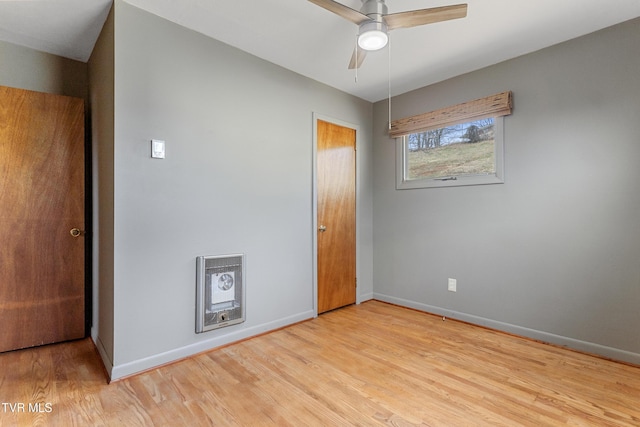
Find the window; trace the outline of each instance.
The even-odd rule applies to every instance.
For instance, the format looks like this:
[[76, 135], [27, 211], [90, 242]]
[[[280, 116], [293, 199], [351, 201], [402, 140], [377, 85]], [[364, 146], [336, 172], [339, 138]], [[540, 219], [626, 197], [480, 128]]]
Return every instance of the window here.
[[399, 138], [397, 142], [397, 189], [403, 189], [473, 185], [503, 183], [503, 146], [502, 117], [492, 117], [470, 122], [409, 134]]
[[397, 140], [397, 189], [403, 189], [473, 185], [503, 183], [503, 117], [512, 113], [512, 92], [504, 92], [498, 94], [406, 118], [392, 121], [390, 135]]

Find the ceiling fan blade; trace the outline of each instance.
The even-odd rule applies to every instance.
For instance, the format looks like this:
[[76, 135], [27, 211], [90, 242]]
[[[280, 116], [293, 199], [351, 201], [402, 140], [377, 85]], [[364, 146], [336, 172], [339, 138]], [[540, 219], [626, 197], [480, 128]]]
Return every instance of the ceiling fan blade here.
[[467, 4], [460, 4], [456, 5], [409, 11], [385, 15], [383, 19], [386, 23], [389, 30], [401, 28], [408, 28], [428, 24], [466, 17], [467, 13]]
[[370, 18], [358, 11], [348, 7], [344, 5], [333, 0], [307, 0], [313, 3], [342, 17], [358, 25], [362, 23], [370, 20]]
[[[362, 64], [366, 56], [367, 51], [363, 49], [358, 46], [355, 47], [348, 68], [351, 69], [359, 68]], [[357, 61], [356, 62], [356, 58], [357, 56]], [[357, 51], [357, 55], [356, 54]]]

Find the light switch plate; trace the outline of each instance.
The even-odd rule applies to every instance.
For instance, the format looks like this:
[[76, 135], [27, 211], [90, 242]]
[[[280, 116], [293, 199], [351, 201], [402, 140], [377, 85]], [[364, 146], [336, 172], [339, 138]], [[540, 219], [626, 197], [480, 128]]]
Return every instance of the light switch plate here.
[[165, 141], [152, 139], [151, 142], [151, 157], [153, 158], [164, 159], [165, 157]]

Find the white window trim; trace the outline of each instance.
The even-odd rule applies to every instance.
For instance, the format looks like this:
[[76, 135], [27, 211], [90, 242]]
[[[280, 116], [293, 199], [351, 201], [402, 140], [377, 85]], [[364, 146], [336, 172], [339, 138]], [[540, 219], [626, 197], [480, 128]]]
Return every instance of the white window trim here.
[[495, 135], [494, 145], [495, 153], [495, 173], [484, 175], [459, 175], [451, 177], [456, 179], [446, 179], [449, 177], [436, 178], [414, 179], [407, 179], [407, 159], [405, 147], [406, 136], [396, 138], [396, 189], [401, 190], [408, 189], [431, 188], [465, 186], [495, 184], [500, 184], [504, 183], [504, 117], [494, 117]]

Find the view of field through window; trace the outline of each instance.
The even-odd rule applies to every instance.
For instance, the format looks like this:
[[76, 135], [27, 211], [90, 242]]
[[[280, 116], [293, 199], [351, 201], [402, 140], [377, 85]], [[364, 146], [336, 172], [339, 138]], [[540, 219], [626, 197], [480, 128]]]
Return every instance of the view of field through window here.
[[407, 162], [406, 179], [410, 180], [421, 179], [438, 179], [451, 178], [463, 175], [484, 175], [496, 173], [494, 140], [495, 128], [493, 118], [485, 119], [407, 135], [405, 139], [405, 150]]

